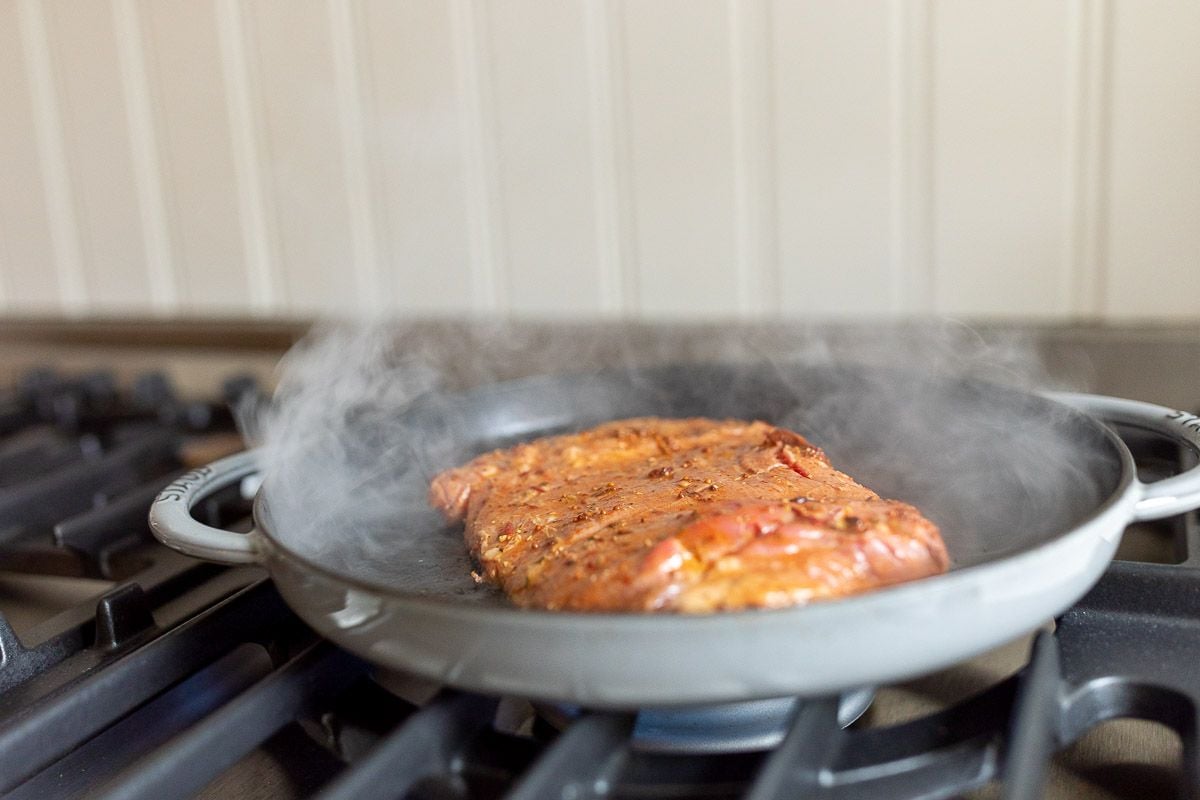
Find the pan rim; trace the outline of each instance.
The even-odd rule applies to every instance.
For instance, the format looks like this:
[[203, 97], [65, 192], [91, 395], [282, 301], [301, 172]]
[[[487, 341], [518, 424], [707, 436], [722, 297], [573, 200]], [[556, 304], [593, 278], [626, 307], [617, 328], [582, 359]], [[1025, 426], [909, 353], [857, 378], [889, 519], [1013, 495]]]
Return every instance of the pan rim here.
[[[969, 379], [970, 384], [1018, 394], [1050, 405], [1101, 435], [1119, 464], [1120, 472], [1115, 486], [1106, 498], [1068, 528], [1059, 530], [1035, 543], [1015, 550], [995, 559], [960, 567], [952, 567], [947, 572], [842, 598], [774, 609], [746, 609], [693, 614], [655, 612], [589, 612], [552, 610], [499, 605], [477, 605], [450, 598], [403, 591], [324, 565], [288, 546], [273, 534], [268, 523], [266, 479], [251, 508], [257, 535], [266, 559], [282, 558], [309, 572], [353, 590], [372, 594], [391, 603], [414, 609], [432, 609], [539, 623], [608, 626], [618, 622], [623, 625], [656, 626], [669, 619], [672, 625], [716, 625], [728, 620], [761, 619], [766, 615], [781, 618], [798, 614], [819, 612], [822, 608], [855, 606], [864, 603], [878, 603], [880, 598], [903, 597], [935, 587], [949, 587], [962, 581], [971, 582], [976, 576], [1018, 559], [1035, 554], [1089, 528], [1127, 499], [1135, 484], [1136, 467], [1129, 449], [1113, 429], [1098, 418], [1045, 395], [978, 379]], [[465, 395], [502, 386], [512, 388], [557, 376], [535, 375], [527, 378], [479, 387], [461, 394]]]

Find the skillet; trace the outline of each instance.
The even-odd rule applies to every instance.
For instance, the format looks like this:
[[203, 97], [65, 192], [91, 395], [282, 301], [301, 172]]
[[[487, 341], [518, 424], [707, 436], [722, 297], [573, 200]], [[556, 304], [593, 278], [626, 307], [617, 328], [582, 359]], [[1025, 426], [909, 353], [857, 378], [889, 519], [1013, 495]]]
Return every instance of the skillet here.
[[[184, 553], [225, 563], [259, 563], [269, 571], [286, 602], [323, 636], [376, 664], [466, 689], [602, 708], [672, 707], [795, 695], [816, 696], [905, 679], [941, 668], [1028, 633], [1074, 604], [1104, 573], [1129, 522], [1167, 516], [1200, 507], [1200, 467], [1155, 483], [1141, 483], [1128, 449], [1107, 422], [1154, 431], [1200, 452], [1200, 419], [1165, 407], [1097, 395], [1032, 393], [980, 381], [855, 366], [709, 364], [581, 375], [542, 376], [450, 394], [429, 393], [394, 413], [415, 436], [408, 453], [424, 456], [421, 468], [398, 473], [420, 495], [433, 473], [491, 448], [620, 418], [646, 415], [757, 418], [796, 429], [827, 451], [833, 464], [882, 495], [913, 503], [940, 526], [953, 563], [949, 573], [847, 599], [788, 609], [695, 615], [572, 613], [516, 609], [494, 590], [474, 585], [460, 527], [446, 526], [430, 508], [397, 508], [385, 557], [354, 530], [331, 531], [341, 548], [312, 550], [288, 537], [272, 507], [272, 475], [260, 476], [256, 452], [240, 453], [189, 473], [166, 488], [151, 506], [150, 526], [160, 541]], [[254, 508], [255, 528], [246, 535], [213, 529], [195, 520], [189, 511], [208, 493], [261, 476]]]

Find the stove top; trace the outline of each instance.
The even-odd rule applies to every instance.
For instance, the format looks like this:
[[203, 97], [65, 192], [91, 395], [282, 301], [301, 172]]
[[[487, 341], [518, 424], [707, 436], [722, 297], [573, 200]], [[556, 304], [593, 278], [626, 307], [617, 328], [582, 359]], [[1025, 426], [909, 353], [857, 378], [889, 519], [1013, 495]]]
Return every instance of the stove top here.
[[[1196, 750], [1200, 681], [1200, 528], [1195, 513], [1129, 529], [1113, 566], [1087, 598], [1033, 636], [956, 668], [898, 686], [878, 687], [869, 709], [847, 711], [847, 697], [781, 701], [780, 742], [723, 747], [711, 743], [701, 748], [645, 746], [662, 728], [681, 725], [678, 716], [548, 712], [523, 701], [457, 692], [418, 682], [406, 689], [317, 637], [290, 613], [260, 569], [215, 567], [169, 551], [151, 540], [145, 514], [156, 491], [186, 469], [238, 448], [227, 403], [258, 388], [251, 378], [231, 378], [203, 403], [182, 400], [164, 375], [149, 373], [121, 385], [104, 373], [66, 375], [40, 370], [26, 374], [0, 401], [0, 798], [322, 797], [717, 798], [1151, 797], [1195, 796], [1200, 783]], [[1175, 471], [1193, 455], [1146, 434], [1124, 430], [1147, 480]], [[248, 502], [236, 489], [211, 496], [196, 509], [207, 523], [235, 528], [248, 525]]]

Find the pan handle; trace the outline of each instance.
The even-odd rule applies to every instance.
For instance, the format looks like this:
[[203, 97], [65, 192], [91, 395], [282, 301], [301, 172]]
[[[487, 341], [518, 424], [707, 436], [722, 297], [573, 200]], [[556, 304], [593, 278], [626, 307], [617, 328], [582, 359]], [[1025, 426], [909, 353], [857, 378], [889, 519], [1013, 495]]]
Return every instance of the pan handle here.
[[[1051, 397], [1107, 421], [1124, 424], [1164, 434], [1200, 453], [1200, 417], [1187, 413], [1148, 403], [1106, 396], [1074, 393], [1051, 393]], [[1147, 484], [1137, 481], [1142, 496], [1134, 508], [1134, 521], [1141, 521], [1158, 519], [1200, 508], [1200, 464], [1177, 475]]]
[[201, 523], [192, 516], [191, 511], [199, 500], [212, 492], [234, 484], [258, 471], [256, 451], [246, 451], [225, 458], [181, 476], [163, 489], [152, 504], [149, 515], [149, 526], [155, 537], [171, 548], [189, 555], [229, 564], [251, 563], [258, 560], [257, 541], [259, 537], [256, 529], [244, 534], [217, 529]]

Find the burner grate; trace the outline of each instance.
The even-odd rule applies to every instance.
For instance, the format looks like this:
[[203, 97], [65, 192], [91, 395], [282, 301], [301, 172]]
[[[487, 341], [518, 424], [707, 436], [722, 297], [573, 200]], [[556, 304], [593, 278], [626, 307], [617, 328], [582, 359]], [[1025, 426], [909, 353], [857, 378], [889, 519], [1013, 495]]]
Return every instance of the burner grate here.
[[[187, 436], [228, 428], [228, 415], [216, 407], [182, 403], [158, 378], [143, 379], [138, 398], [126, 397], [104, 380], [67, 379], [38, 372], [0, 408], [0, 558], [32, 575], [80, 575], [114, 581], [102, 595], [18, 633], [0, 616], [0, 798], [93, 797], [318, 797], [342, 800], [381, 797], [663, 800], [667, 798], [942, 798], [986, 792], [1015, 800], [1045, 796], [1058, 758], [1097, 727], [1117, 718], [1150, 720], [1171, 729], [1183, 745], [1171, 790], [1184, 797], [1198, 794], [1197, 720], [1200, 716], [1200, 529], [1194, 513], [1142, 529], [1150, 545], [1122, 548], [1124, 558], [1153, 551], [1152, 561], [1117, 561], [1090, 594], [1035, 640], [1022, 671], [932, 713], [884, 727], [838, 725], [836, 699], [800, 703], [782, 744], [768, 751], [695, 755], [646, 751], [636, 746], [632, 714], [580, 715], [559, 732], [544, 724], [518, 729], [496, 723], [500, 699], [445, 690], [420, 706], [399, 699], [376, 683], [368, 665], [322, 641], [296, 620], [258, 568], [218, 568], [170, 552], [151, 541], [144, 518], [153, 494], [180, 472]], [[1134, 436], [1147, 478], [1165, 473], [1192, 456]], [[198, 510], [214, 523], [231, 524], [247, 516], [247, 503], [234, 491], [208, 499]]]
[[[210, 697], [212, 713], [142, 742], [144, 749], [133, 758], [126, 743], [118, 754], [126, 767], [96, 793], [101, 797], [189, 797], [289, 724], [308, 719], [345, 769], [338, 769], [318, 796], [332, 798], [394, 797], [428, 780], [459, 786], [466, 796], [650, 798], [670, 793], [679, 796], [878, 798], [955, 796], [999, 778], [1009, 798], [1041, 798], [1048, 759], [1098, 723], [1117, 717], [1152, 719], [1173, 727], [1185, 742], [1194, 738], [1195, 703], [1192, 695], [1164, 688], [1157, 680], [1123, 678], [1103, 670], [1099, 681], [1087, 670], [1096, 651], [1076, 646], [1074, 623], [1064, 620], [1057, 632], [1038, 635], [1026, 670], [981, 694], [927, 717], [886, 728], [841, 730], [834, 700], [804, 704], [783, 744], [770, 753], [699, 757], [642, 753], [630, 747], [633, 719], [628, 715], [601, 714], [582, 717], [548, 742], [493, 730], [496, 699], [446, 691], [419, 710], [395, 700], [398, 726], [367, 749], [342, 746], [352, 728], [317, 724], [366, 672], [366, 665], [323, 643], [309, 643], [295, 656], [270, 668], [262, 644], [264, 632], [290, 616], [268, 584], [260, 582], [126, 656], [131, 662], [101, 674], [125, 676], [87, 694], [109, 699], [101, 711], [89, 706], [89, 724], [69, 732], [54, 724], [70, 716], [60, 703], [27, 723], [37, 729], [17, 733], [42, 741], [48, 730], [62, 759], [51, 765], [0, 733], [1, 772], [40, 787], [50, 774], [76, 774], [68, 768], [108, 742], [125, 742], [105, 729], [132, 708], [150, 731], [166, 731], [157, 715], [172, 702], [153, 698], [173, 678], [205, 683], [204, 675], [230, 673], [245, 689]], [[1195, 784], [1185, 763], [1180, 789]], [[508, 750], [518, 755], [496, 762], [496, 753]], [[1185, 744], [1185, 760], [1195, 763], [1194, 749]]]

